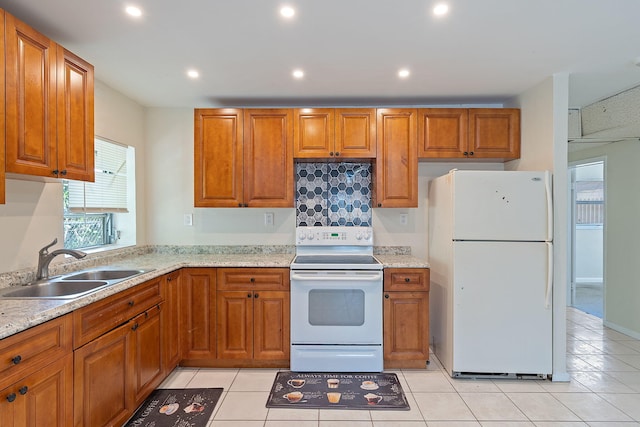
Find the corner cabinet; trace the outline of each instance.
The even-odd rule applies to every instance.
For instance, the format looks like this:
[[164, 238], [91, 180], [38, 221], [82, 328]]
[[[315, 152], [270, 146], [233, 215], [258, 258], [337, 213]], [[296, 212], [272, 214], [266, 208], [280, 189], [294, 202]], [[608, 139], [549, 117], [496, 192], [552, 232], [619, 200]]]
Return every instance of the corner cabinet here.
[[465, 158], [470, 159], [504, 161], [520, 158], [520, 110], [499, 108], [491, 109], [436, 109], [418, 109], [418, 142], [420, 159], [433, 159], [450, 160]]
[[352, 108], [338, 109], [329, 108], [321, 109], [304, 108], [294, 110], [294, 157], [298, 159], [317, 159], [326, 158], [338, 160], [343, 159], [364, 159], [376, 157], [376, 110]]
[[382, 207], [418, 207], [418, 174], [417, 137], [416, 127], [417, 123], [417, 109], [377, 109], [377, 133], [378, 141], [377, 145], [376, 174], [373, 206]]
[[384, 343], [384, 368], [424, 368], [429, 360], [429, 296], [430, 278], [429, 269], [396, 268], [384, 270], [384, 299], [383, 303]]
[[196, 109], [194, 113], [194, 187], [195, 193], [194, 202], [196, 207], [293, 207], [294, 198], [293, 163], [293, 114], [291, 109]]
[[5, 21], [5, 83], [6, 111], [6, 171], [14, 173], [89, 181], [94, 181], [94, 93], [93, 66], [74, 55], [21, 21], [6, 12]]

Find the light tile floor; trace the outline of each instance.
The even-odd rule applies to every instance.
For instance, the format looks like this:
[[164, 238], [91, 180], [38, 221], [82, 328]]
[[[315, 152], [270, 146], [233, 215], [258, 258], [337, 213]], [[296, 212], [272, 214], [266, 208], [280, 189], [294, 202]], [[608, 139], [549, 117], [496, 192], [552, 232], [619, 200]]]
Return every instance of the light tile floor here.
[[567, 350], [568, 368], [573, 380], [563, 383], [539, 380], [491, 380], [453, 379], [444, 373], [434, 355], [428, 369], [416, 370], [396, 370], [411, 407], [410, 411], [392, 411], [273, 409], [266, 408], [265, 404], [277, 369], [204, 369], [178, 368], [161, 384], [162, 388], [185, 387], [224, 387], [224, 392], [214, 411], [209, 427], [397, 427], [469, 427], [473, 426], [506, 427], [542, 426], [547, 427], [569, 427], [588, 426], [601, 427], [640, 426], [640, 341], [604, 327], [601, 319], [568, 307], [567, 318]]

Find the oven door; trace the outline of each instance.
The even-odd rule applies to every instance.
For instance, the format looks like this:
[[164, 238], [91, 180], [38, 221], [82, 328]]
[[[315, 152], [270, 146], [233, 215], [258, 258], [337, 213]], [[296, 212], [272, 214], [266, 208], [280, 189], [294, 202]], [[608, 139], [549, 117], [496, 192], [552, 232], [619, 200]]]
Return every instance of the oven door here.
[[291, 270], [291, 345], [382, 345], [382, 290], [383, 276], [381, 271], [302, 270]]

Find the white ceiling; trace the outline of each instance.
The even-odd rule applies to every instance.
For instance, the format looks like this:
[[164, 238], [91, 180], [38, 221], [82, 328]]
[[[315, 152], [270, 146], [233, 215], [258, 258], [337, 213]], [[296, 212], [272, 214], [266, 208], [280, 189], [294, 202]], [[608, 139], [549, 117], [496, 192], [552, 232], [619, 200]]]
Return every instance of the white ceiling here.
[[[146, 106], [166, 107], [340, 105], [421, 105], [499, 103], [532, 87], [554, 73], [571, 72], [570, 107], [579, 107], [640, 84], [640, 68], [633, 64], [640, 55], [640, 0], [448, 0], [451, 13], [438, 19], [431, 13], [435, 0], [289, 0], [298, 13], [289, 22], [278, 15], [284, 0], [130, 0], [145, 11], [142, 19], [134, 20], [122, 13], [127, 0], [0, 0], [0, 6], [95, 65], [97, 79]], [[191, 81], [185, 75], [188, 68], [199, 69], [200, 79]], [[396, 72], [404, 66], [411, 70], [410, 78], [401, 81]], [[302, 68], [306, 74], [302, 81], [291, 78], [293, 68]]]

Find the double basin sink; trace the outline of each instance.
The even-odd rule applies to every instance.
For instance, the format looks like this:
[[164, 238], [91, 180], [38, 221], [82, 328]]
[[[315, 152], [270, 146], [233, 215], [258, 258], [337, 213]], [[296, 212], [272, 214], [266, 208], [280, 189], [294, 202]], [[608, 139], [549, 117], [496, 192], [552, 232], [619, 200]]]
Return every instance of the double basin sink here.
[[151, 271], [151, 269], [92, 269], [34, 282], [25, 286], [13, 287], [6, 289], [0, 294], [0, 298], [5, 299], [71, 299], [80, 297], [142, 274]]

